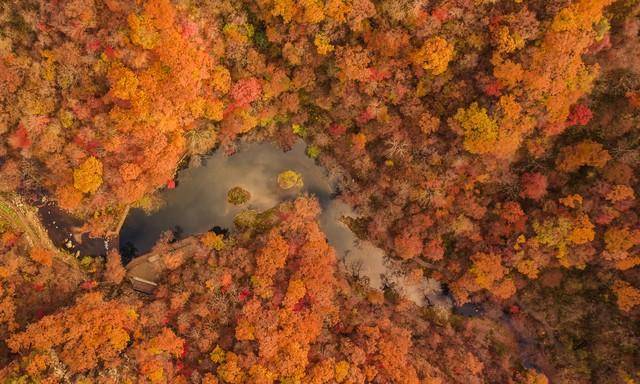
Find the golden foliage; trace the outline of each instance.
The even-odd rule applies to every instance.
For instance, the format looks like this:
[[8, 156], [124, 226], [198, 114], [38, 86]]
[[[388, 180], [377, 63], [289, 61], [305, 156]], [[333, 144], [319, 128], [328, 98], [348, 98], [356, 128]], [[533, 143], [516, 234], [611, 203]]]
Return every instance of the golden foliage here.
[[101, 161], [91, 155], [77, 168], [73, 171], [74, 184], [74, 188], [84, 193], [95, 193], [102, 184], [103, 167]]
[[231, 77], [230, 73], [228, 69], [219, 65], [213, 67], [211, 75], [211, 82], [215, 90], [223, 94], [228, 93], [231, 87]]
[[593, 241], [595, 236], [594, 227], [589, 218], [586, 214], [581, 214], [578, 218], [574, 223], [574, 226], [569, 236], [569, 240], [575, 244], [584, 244]]
[[434, 75], [439, 75], [443, 73], [447, 70], [449, 62], [453, 59], [455, 51], [453, 44], [452, 44], [440, 36], [435, 36], [426, 41], [420, 49], [413, 53], [412, 60], [415, 64], [420, 66], [424, 69], [429, 71]]
[[300, 188], [303, 186], [303, 182], [302, 175], [299, 173], [291, 170], [287, 170], [279, 174], [277, 178], [277, 182], [280, 187], [285, 190], [295, 188]]
[[640, 305], [640, 290], [634, 287], [628, 283], [621, 280], [617, 280], [613, 286], [613, 290], [617, 297], [617, 302], [618, 306], [622, 311], [626, 312], [630, 312], [636, 306]]
[[329, 39], [325, 35], [317, 34], [314, 40], [314, 44], [316, 47], [318, 54], [322, 55], [326, 55], [334, 50], [334, 46], [331, 44]]
[[53, 252], [47, 249], [37, 247], [31, 249], [30, 254], [31, 259], [47, 267], [51, 267], [53, 262]]
[[498, 126], [495, 120], [489, 117], [485, 108], [480, 108], [477, 103], [473, 103], [466, 109], [459, 109], [454, 118], [462, 127], [464, 134], [464, 148], [468, 151], [474, 154], [483, 154], [491, 152], [496, 148], [496, 144], [498, 140]]
[[562, 148], [556, 163], [559, 170], [566, 172], [572, 172], [586, 165], [602, 169], [611, 158], [607, 150], [603, 148], [602, 144], [589, 140], [584, 140], [576, 144]]

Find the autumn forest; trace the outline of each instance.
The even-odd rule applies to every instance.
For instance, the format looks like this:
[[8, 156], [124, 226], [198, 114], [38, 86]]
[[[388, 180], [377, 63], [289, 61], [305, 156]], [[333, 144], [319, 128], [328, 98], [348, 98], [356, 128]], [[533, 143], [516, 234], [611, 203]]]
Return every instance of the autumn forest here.
[[640, 0], [0, 0], [0, 384], [365, 384], [640, 384], [640, 199], [640, 46]]

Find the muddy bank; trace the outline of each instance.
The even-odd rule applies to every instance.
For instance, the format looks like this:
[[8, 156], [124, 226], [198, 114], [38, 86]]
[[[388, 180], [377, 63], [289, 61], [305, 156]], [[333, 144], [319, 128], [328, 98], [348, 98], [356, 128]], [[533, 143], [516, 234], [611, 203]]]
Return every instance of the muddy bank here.
[[108, 248], [108, 241], [102, 238], [90, 238], [87, 233], [81, 234], [78, 229], [84, 224], [81, 220], [70, 215], [51, 202], [47, 202], [37, 206], [40, 219], [54, 245], [59, 248], [79, 257], [86, 256], [105, 256]]

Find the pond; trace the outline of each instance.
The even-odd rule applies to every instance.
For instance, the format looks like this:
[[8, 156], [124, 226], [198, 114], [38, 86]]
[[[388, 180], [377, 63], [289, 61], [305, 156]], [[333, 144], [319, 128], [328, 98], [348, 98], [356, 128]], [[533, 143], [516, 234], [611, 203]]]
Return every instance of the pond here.
[[[441, 297], [439, 283], [428, 280], [419, 286], [405, 284], [402, 278], [392, 274], [389, 262], [382, 250], [365, 241], [360, 241], [340, 219], [344, 216], [353, 216], [351, 209], [333, 196], [335, 188], [332, 181], [325, 170], [306, 155], [304, 142], [298, 142], [290, 151], [284, 152], [272, 143], [243, 144], [235, 155], [227, 156], [219, 150], [207, 158], [202, 166], [183, 170], [178, 173], [179, 184], [175, 189], [162, 191], [161, 196], [166, 203], [161, 209], [149, 215], [138, 209], [132, 209], [127, 217], [120, 233], [120, 246], [123, 252], [133, 252], [138, 255], [149, 251], [164, 231], [171, 230], [181, 237], [205, 232], [215, 227], [232, 230], [234, 215], [246, 209], [266, 210], [285, 200], [292, 199], [301, 193], [309, 193], [319, 200], [322, 210], [319, 223], [340, 260], [350, 269], [357, 268], [362, 276], [367, 276], [372, 287], [381, 288], [384, 276], [402, 288], [407, 297], [422, 305], [424, 294]], [[287, 191], [280, 188], [277, 183], [277, 176], [286, 169], [301, 173], [305, 185], [301, 188]], [[251, 198], [247, 204], [237, 207], [227, 202], [227, 192], [236, 185], [250, 192]]]
[[38, 209], [38, 213], [42, 223], [46, 230], [52, 242], [58, 247], [64, 249], [77, 257], [88, 256], [105, 256], [108, 248], [108, 240], [101, 238], [90, 238], [87, 233], [80, 233], [83, 221], [69, 214], [50, 201], [39, 201], [34, 204]]

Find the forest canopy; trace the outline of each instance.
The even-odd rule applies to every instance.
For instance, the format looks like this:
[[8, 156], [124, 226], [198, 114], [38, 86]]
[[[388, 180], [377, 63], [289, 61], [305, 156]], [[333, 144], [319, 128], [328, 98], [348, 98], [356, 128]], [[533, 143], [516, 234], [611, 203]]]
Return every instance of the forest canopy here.
[[[0, 1], [0, 379], [7, 383], [516, 383], [640, 383], [640, 213], [636, 196], [640, 163], [640, 3], [636, 0], [36, 0]], [[380, 290], [343, 262], [318, 225], [321, 206], [317, 199], [300, 193], [306, 181], [297, 169], [283, 169], [272, 184], [294, 197], [262, 211], [250, 209], [258, 195], [241, 184], [229, 190], [223, 202], [243, 211], [230, 231], [214, 230], [189, 237], [166, 232], [146, 256], [158, 262], [153, 282], [134, 281], [115, 245], [104, 255], [76, 255], [50, 240], [51, 227], [31, 209], [49, 203], [80, 223], [67, 238], [117, 239], [122, 223], [132, 209], [154, 210], [164, 191], [179, 188], [178, 170], [201, 165], [214, 150], [232, 156], [243, 143], [273, 142], [286, 152], [302, 140], [308, 157], [324, 168], [336, 185], [336, 197], [355, 212], [343, 221], [358, 238], [383, 250], [394, 275], [419, 286], [438, 284], [448, 305], [414, 302], [389, 278]]]

